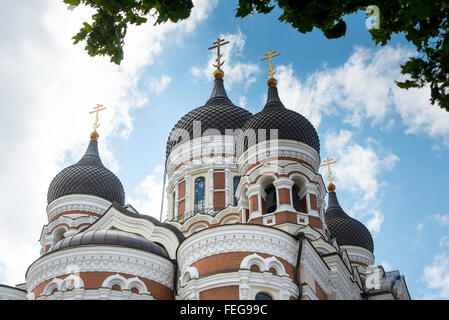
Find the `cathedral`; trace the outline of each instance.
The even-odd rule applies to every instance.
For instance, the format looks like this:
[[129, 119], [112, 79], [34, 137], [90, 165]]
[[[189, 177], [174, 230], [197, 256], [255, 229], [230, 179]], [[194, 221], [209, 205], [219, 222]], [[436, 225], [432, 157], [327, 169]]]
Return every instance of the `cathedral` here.
[[[375, 264], [373, 236], [362, 223], [348, 215], [339, 204], [330, 166], [336, 161], [329, 158], [321, 161], [319, 137], [313, 125], [303, 116], [283, 104], [279, 96], [272, 59], [279, 54], [271, 50], [261, 59], [269, 61], [266, 103], [256, 115], [233, 104], [226, 92], [220, 50], [227, 42], [218, 38], [211, 49], [217, 49], [213, 88], [209, 99], [201, 106], [187, 113], [173, 127], [167, 141], [164, 191], [168, 205], [165, 221], [141, 212], [126, 202], [124, 189], [118, 177], [104, 166], [99, 153], [98, 114], [103, 108], [99, 105], [94, 109], [96, 120], [85, 153], [79, 161], [58, 173], [49, 185], [46, 211], [49, 222], [42, 227], [40, 257], [29, 266], [25, 275], [26, 283], [15, 286], [0, 285], [0, 299], [27, 300], [353, 300], [410, 300], [405, 278], [397, 271], [387, 271]], [[327, 187], [319, 171], [320, 166], [328, 166]]]

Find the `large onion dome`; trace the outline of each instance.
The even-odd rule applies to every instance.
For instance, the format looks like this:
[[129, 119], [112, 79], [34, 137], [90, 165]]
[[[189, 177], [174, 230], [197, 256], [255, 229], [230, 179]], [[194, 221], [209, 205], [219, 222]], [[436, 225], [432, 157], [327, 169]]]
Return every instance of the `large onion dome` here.
[[[234, 105], [227, 96], [223, 83], [223, 78], [216, 78], [213, 90], [211, 96], [204, 106], [199, 107], [191, 111], [182, 117], [173, 128], [171, 132], [167, 143], [166, 152], [167, 157], [176, 145], [197, 137], [217, 134], [218, 131], [222, 135], [226, 134], [226, 130], [233, 129], [231, 130], [241, 129], [245, 123], [252, 115], [250, 112], [243, 108]], [[201, 130], [198, 129], [201, 125]]]
[[118, 246], [136, 249], [151, 253], [168, 258], [169, 256], [166, 250], [161, 246], [136, 234], [122, 231], [120, 230], [105, 230], [102, 229], [98, 230], [88, 230], [68, 237], [59, 241], [51, 248], [50, 252], [73, 247], [94, 245], [99, 246]]
[[103, 165], [99, 155], [98, 148], [97, 136], [93, 135], [87, 149], [83, 157], [75, 164], [64, 169], [55, 176], [49, 187], [47, 195], [47, 200], [48, 204], [60, 197], [75, 194], [84, 194], [97, 196], [112, 202], [116, 202], [124, 206], [125, 199], [125, 195], [123, 187], [119, 179], [109, 170]]
[[338, 202], [335, 190], [329, 192], [329, 200], [328, 207], [325, 214], [325, 221], [333, 238], [336, 238], [337, 242], [341, 247], [345, 245], [361, 247], [366, 249], [373, 253], [374, 249], [373, 239], [369, 231], [362, 223], [346, 214], [340, 206]]
[[[305, 117], [298, 113], [285, 107], [279, 97], [277, 87], [271, 81], [268, 91], [267, 101], [263, 110], [252, 117], [245, 125], [243, 129], [248, 140], [239, 149], [243, 151], [255, 144], [260, 140], [268, 140], [273, 138], [270, 134], [270, 129], [278, 129], [277, 139], [295, 140], [307, 144], [319, 153], [320, 149], [320, 144], [318, 135], [314, 127]], [[260, 137], [259, 129], [266, 130], [266, 137]], [[249, 129], [255, 130], [253, 135], [247, 133]]]

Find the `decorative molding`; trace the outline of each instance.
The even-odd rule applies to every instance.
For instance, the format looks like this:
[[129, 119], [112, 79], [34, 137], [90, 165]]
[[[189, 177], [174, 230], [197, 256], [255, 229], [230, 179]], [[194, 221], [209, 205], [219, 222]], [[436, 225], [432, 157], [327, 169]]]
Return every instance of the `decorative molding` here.
[[62, 213], [67, 212], [73, 211], [90, 212], [95, 213], [101, 215], [110, 207], [111, 203], [108, 201], [102, 198], [90, 195], [80, 194], [75, 194], [73, 195], [69, 195], [58, 198], [51, 202], [47, 207], [47, 214], [49, 222], [53, 220], [56, 216]]
[[186, 239], [180, 246], [177, 253], [179, 267], [182, 272], [195, 262], [203, 258], [217, 254], [231, 252], [255, 252], [264, 253], [282, 258], [292, 265], [296, 265], [298, 245], [297, 241], [290, 235], [280, 230], [273, 228], [255, 225], [236, 224], [220, 226], [210, 229], [206, 229], [194, 234]]
[[255, 289], [258, 290], [261, 288], [272, 293], [275, 299], [288, 300], [290, 296], [297, 297], [299, 293], [299, 288], [290, 278], [275, 275], [270, 272], [252, 272], [248, 270], [240, 270], [236, 272], [222, 273], [190, 280], [185, 287], [179, 288], [179, 292], [178, 299], [183, 300], [199, 300], [200, 294], [203, 291], [222, 287], [235, 286], [239, 286], [239, 300], [249, 300], [256, 294]]
[[273, 267], [276, 271], [277, 276], [288, 276], [282, 263], [274, 256], [266, 258], [262, 257], [256, 253], [254, 253], [245, 257], [241, 262], [240, 269], [250, 269], [252, 265], [257, 265], [261, 272], [268, 271]]
[[152, 296], [148, 294], [139, 294], [126, 290], [122, 291], [112, 290], [108, 288], [90, 289], [79, 288], [70, 291], [62, 292], [55, 292], [54, 294], [47, 296], [43, 295], [37, 298], [37, 300], [155, 300]]
[[28, 292], [32, 292], [38, 285], [48, 280], [68, 274], [73, 273], [74, 268], [77, 273], [86, 272], [110, 272], [128, 274], [138, 276], [155, 281], [167, 287], [172, 289], [173, 285], [174, 264], [169, 260], [153, 254], [134, 249], [108, 246], [81, 246], [53, 252], [43, 256], [34, 262], [28, 269], [26, 276], [28, 288]]
[[115, 285], [119, 285], [122, 291], [123, 290], [127, 290], [131, 291], [132, 287], [137, 289], [139, 294], [150, 294], [146, 286], [143, 281], [136, 277], [130, 278], [126, 278], [117, 273], [117, 274], [109, 276], [109, 277], [104, 280], [101, 287], [104, 288], [108, 288], [113, 289], [111, 288]]

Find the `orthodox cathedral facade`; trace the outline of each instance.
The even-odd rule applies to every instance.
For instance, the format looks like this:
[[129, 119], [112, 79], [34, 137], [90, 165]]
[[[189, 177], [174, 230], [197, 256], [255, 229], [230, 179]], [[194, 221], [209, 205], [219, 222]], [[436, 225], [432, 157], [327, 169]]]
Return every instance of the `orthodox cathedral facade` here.
[[[124, 189], [118, 177], [103, 165], [98, 150], [99, 135], [96, 131], [100, 106], [96, 107], [97, 119], [85, 154], [77, 163], [64, 169], [54, 177], [48, 189], [47, 224], [42, 227], [40, 257], [30, 265], [26, 273], [26, 282], [15, 287], [0, 285], [0, 299], [56, 300], [75, 299], [205, 300], [209, 299], [254, 300], [291, 300], [380, 299], [401, 300], [410, 299], [404, 277], [397, 271], [386, 272], [381, 266], [375, 266], [374, 245], [370, 232], [363, 224], [346, 214], [339, 204], [329, 168], [329, 184], [327, 189], [318, 171], [321, 164], [319, 138], [314, 127], [305, 117], [285, 107], [279, 97], [272, 62], [273, 50], [267, 54], [270, 64], [267, 100], [261, 111], [255, 115], [233, 104], [225, 90], [219, 50], [224, 40], [218, 39], [213, 48], [218, 48], [214, 85], [209, 101], [180, 118], [171, 132], [166, 147], [166, 195], [168, 200], [167, 219], [163, 222], [153, 217], [140, 213], [125, 201]], [[330, 166], [332, 159], [326, 159], [325, 164]]]

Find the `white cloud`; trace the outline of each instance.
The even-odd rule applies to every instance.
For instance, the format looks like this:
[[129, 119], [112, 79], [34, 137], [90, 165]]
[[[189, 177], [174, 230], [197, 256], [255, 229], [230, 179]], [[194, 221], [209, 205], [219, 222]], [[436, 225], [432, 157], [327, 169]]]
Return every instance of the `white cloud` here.
[[[333, 172], [337, 189], [349, 190], [353, 195], [354, 200], [352, 208], [345, 208], [346, 211], [362, 218], [368, 218], [367, 225], [368, 229], [374, 233], [378, 233], [384, 219], [383, 214], [378, 210], [380, 193], [380, 189], [385, 183], [381, 178], [383, 172], [392, 170], [399, 158], [393, 152], [383, 150], [376, 142], [371, 139], [366, 139], [365, 146], [363, 146], [354, 141], [353, 135], [350, 131], [344, 130], [340, 130], [338, 134], [334, 132], [329, 132], [325, 135], [324, 140], [325, 152], [338, 162], [334, 166]], [[325, 168], [321, 168], [321, 173], [325, 178], [327, 175]]]
[[449, 299], [449, 257], [447, 253], [442, 253], [442, 254], [435, 256], [432, 265], [429, 265], [424, 268], [422, 274], [421, 279], [429, 290], [425, 298], [430, 299]]
[[108, 108], [100, 117], [100, 152], [104, 163], [115, 172], [120, 168], [110, 147], [110, 139], [117, 135], [126, 138], [133, 128], [130, 112], [135, 108], [143, 106], [147, 101], [147, 93], [139, 91], [138, 84], [144, 68], [151, 66], [156, 56], [162, 52], [165, 43], [171, 38], [180, 38], [187, 33], [192, 33], [200, 22], [204, 20], [218, 1], [194, 1], [195, 7], [190, 18], [177, 24], [170, 23], [155, 26], [150, 22], [138, 28], [129, 27], [125, 49], [125, 59], [121, 66], [114, 65], [105, 57], [90, 57], [84, 50], [84, 44], [73, 45], [71, 38], [82, 25], [82, 21], [89, 20], [93, 11], [81, 6], [71, 12], [62, 1], [10, 2], [3, 4], [0, 14], [0, 89], [2, 116], [0, 120], [0, 148], [4, 151], [0, 160], [0, 193], [4, 199], [0, 216], [0, 243], [7, 244], [0, 246], [0, 263], [4, 269], [4, 281], [9, 284], [23, 282], [26, 269], [38, 256], [39, 250], [38, 240], [42, 226], [47, 223], [45, 210], [47, 189], [51, 180], [62, 167], [79, 159], [86, 147], [93, 120], [88, 111], [99, 102]]
[[449, 214], [441, 215], [442, 214], [437, 214], [432, 217], [442, 226], [449, 226]]
[[442, 247], [449, 247], [449, 235], [446, 235], [442, 237], [439, 242], [439, 246]]
[[421, 223], [417, 225], [417, 229], [420, 233], [423, 229], [424, 225], [425, 224]]
[[319, 126], [323, 115], [331, 115], [342, 114], [345, 122], [355, 127], [361, 127], [365, 121], [370, 121], [372, 125], [378, 126], [385, 131], [391, 130], [397, 123], [392, 116], [399, 116], [406, 128], [405, 133], [410, 134], [418, 134], [423, 133], [430, 137], [441, 141], [449, 148], [449, 113], [434, 105], [429, 103], [430, 93], [429, 88], [404, 90], [397, 87], [394, 81], [403, 79], [399, 65], [414, 53], [407, 48], [386, 46], [376, 50], [357, 47], [345, 64], [339, 67], [315, 72], [302, 82], [295, 77], [292, 64], [288, 66], [280, 65], [276, 76], [278, 82], [280, 96], [286, 106], [300, 113], [309, 119], [315, 126]]
[[[134, 198], [128, 197], [129, 202], [136, 208], [139, 213], [152, 216], [160, 220], [160, 213], [162, 197], [163, 184], [164, 166], [157, 166], [153, 171], [153, 172], [143, 179], [139, 184], [135, 191], [136, 197]], [[164, 194], [164, 203], [163, 208], [162, 221], [164, 221], [167, 210], [167, 198]]]
[[168, 86], [171, 83], [172, 79], [172, 78], [167, 75], [162, 75], [160, 79], [152, 77], [150, 80], [150, 91], [154, 92], [157, 94], [161, 94]]
[[[258, 64], [250, 62], [243, 62], [239, 61], [244, 57], [242, 53], [246, 42], [246, 36], [238, 29], [237, 33], [232, 33], [222, 34], [218, 37], [230, 42], [220, 48], [222, 56], [221, 61], [225, 61], [222, 69], [225, 75], [226, 83], [227, 88], [231, 88], [233, 85], [243, 83], [246, 89], [247, 88], [256, 81], [256, 77], [260, 72], [260, 68]], [[190, 71], [195, 78], [202, 78], [208, 81], [212, 80], [215, 68], [212, 64], [217, 64], [215, 60], [217, 56], [216, 49], [210, 51], [209, 56], [209, 60], [205, 66], [201, 67], [192, 67]]]

